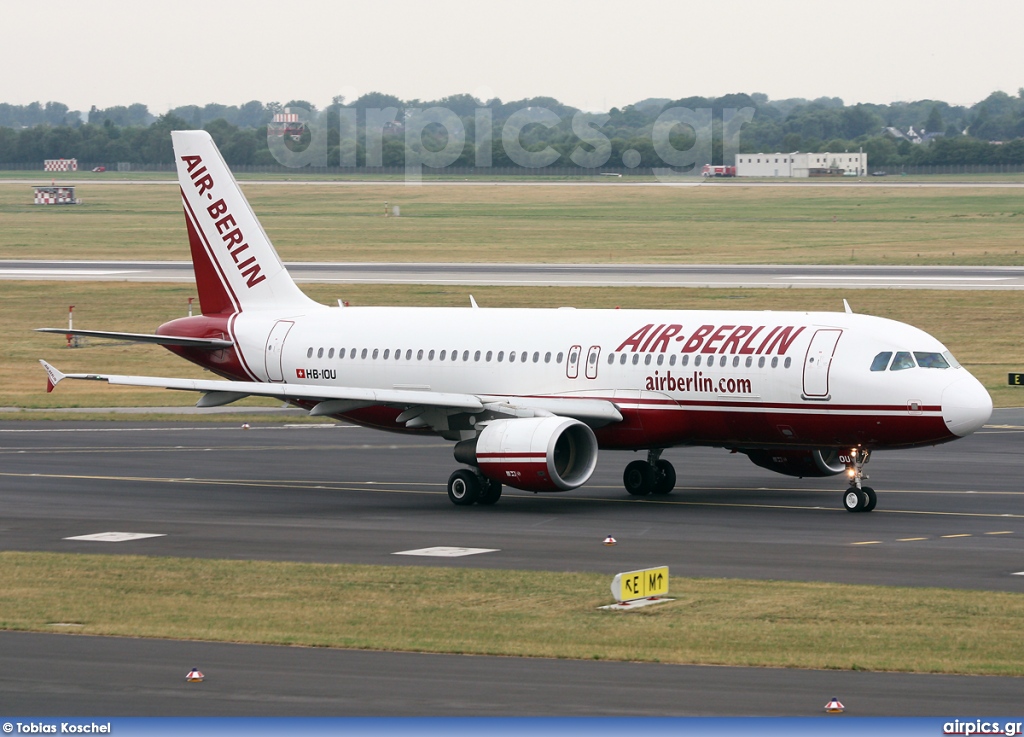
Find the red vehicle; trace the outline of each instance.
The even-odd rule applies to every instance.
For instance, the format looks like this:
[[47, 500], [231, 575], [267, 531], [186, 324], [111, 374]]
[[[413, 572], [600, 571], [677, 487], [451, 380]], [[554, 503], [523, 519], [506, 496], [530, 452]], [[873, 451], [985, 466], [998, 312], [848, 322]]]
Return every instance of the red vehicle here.
[[705, 164], [702, 170], [702, 177], [736, 177], [736, 167], [734, 166], [715, 165]]
[[94, 173], [101, 173], [106, 171], [106, 167], [104, 166], [98, 166], [90, 170]]

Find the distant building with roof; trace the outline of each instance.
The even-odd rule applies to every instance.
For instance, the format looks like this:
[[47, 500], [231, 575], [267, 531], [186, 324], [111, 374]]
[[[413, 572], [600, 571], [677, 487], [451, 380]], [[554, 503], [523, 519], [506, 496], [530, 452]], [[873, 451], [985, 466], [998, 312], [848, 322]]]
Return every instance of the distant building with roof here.
[[824, 176], [864, 176], [867, 172], [867, 154], [862, 152], [851, 152], [835, 153], [830, 152], [812, 153], [791, 152], [787, 153], [739, 153], [736, 158], [736, 177], [787, 177], [800, 178]]

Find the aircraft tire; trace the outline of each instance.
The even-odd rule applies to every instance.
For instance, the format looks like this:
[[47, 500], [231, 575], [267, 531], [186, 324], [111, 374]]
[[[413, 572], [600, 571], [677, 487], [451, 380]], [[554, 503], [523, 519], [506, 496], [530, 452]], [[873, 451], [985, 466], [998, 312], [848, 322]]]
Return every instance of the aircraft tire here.
[[654, 478], [653, 488], [651, 493], [657, 495], [665, 495], [672, 492], [676, 483], [676, 473], [673, 465], [668, 461], [663, 459], [659, 459], [656, 464]]
[[845, 509], [849, 512], [859, 512], [863, 511], [868, 498], [854, 487], [851, 487], [843, 493], [843, 504]]
[[474, 504], [479, 499], [481, 492], [481, 482], [476, 473], [467, 469], [458, 469], [449, 477], [447, 488], [450, 501], [457, 506], [468, 506]]
[[862, 511], [866, 512], [870, 512], [875, 508], [877, 501], [877, 497], [873, 488], [869, 487], [862, 487], [861, 492], [865, 498], [865, 502]]
[[637, 460], [626, 465], [623, 475], [623, 483], [627, 492], [632, 495], [637, 496], [645, 496], [651, 493], [654, 486], [654, 473], [652, 467], [647, 461]]
[[482, 485], [481, 491], [476, 503], [480, 505], [493, 505], [497, 503], [501, 496], [502, 492], [502, 487], [501, 483], [487, 478]]

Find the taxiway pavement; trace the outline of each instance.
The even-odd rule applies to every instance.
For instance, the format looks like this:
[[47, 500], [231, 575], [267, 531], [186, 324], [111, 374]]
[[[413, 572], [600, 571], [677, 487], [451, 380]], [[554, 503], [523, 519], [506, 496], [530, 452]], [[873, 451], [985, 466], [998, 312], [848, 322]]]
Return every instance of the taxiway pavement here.
[[[448, 444], [436, 439], [384, 434], [349, 426], [192, 424], [0, 422], [0, 549], [521, 569], [614, 572], [668, 564], [674, 575], [827, 581], [1010, 591], [1024, 590], [1024, 453], [1024, 411], [998, 409], [989, 426], [970, 438], [937, 448], [877, 453], [868, 468], [880, 500], [873, 514], [848, 514], [840, 505], [841, 478], [792, 480], [754, 467], [745, 457], [714, 449], [679, 449], [666, 452], [679, 471], [680, 488], [666, 499], [632, 499], [620, 487], [621, 468], [633, 454], [604, 453], [592, 483], [576, 491], [546, 496], [508, 490], [496, 507], [456, 508], [447, 501], [444, 483], [455, 464]], [[1018, 712], [1021, 679], [703, 667], [343, 651], [0, 632], [0, 692], [9, 713], [96, 715], [173, 714], [567, 714], [816, 714], [836, 695], [856, 714], [925, 715]], [[433, 546], [492, 548], [495, 552], [456, 558], [398, 557], [397, 552]], [[65, 539], [110, 530], [162, 535], [117, 543]], [[185, 684], [184, 674], [197, 665], [210, 677], [205, 684]], [[601, 544], [609, 533], [619, 540], [614, 548]]]
[[[298, 262], [286, 264], [296, 283], [377, 284], [422, 284], [471, 287], [475, 285], [507, 286], [626, 287], [803, 288], [850, 289], [884, 288], [901, 289], [1024, 290], [1024, 267], [970, 266], [857, 266], [622, 264], [486, 264], [464, 263], [334, 263]], [[191, 261], [128, 261], [0, 260], [0, 280], [33, 280], [194, 282]]]

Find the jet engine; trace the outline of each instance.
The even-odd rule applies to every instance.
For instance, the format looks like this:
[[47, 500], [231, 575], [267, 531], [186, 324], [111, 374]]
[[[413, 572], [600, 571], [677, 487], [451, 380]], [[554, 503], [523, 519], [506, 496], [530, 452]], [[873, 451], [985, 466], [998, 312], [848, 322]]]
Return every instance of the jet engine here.
[[797, 477], [820, 477], [836, 475], [845, 472], [846, 466], [839, 458], [839, 451], [833, 449], [793, 450], [752, 449], [754, 450], [742, 450], [750, 459], [756, 465], [781, 474]]
[[455, 447], [454, 456], [459, 462], [477, 466], [482, 474], [490, 479], [515, 488], [530, 491], [562, 491], [579, 487], [590, 478], [596, 466], [598, 451], [597, 440], [591, 428], [578, 420], [555, 416], [496, 420], [488, 423], [476, 439], [460, 442]]

